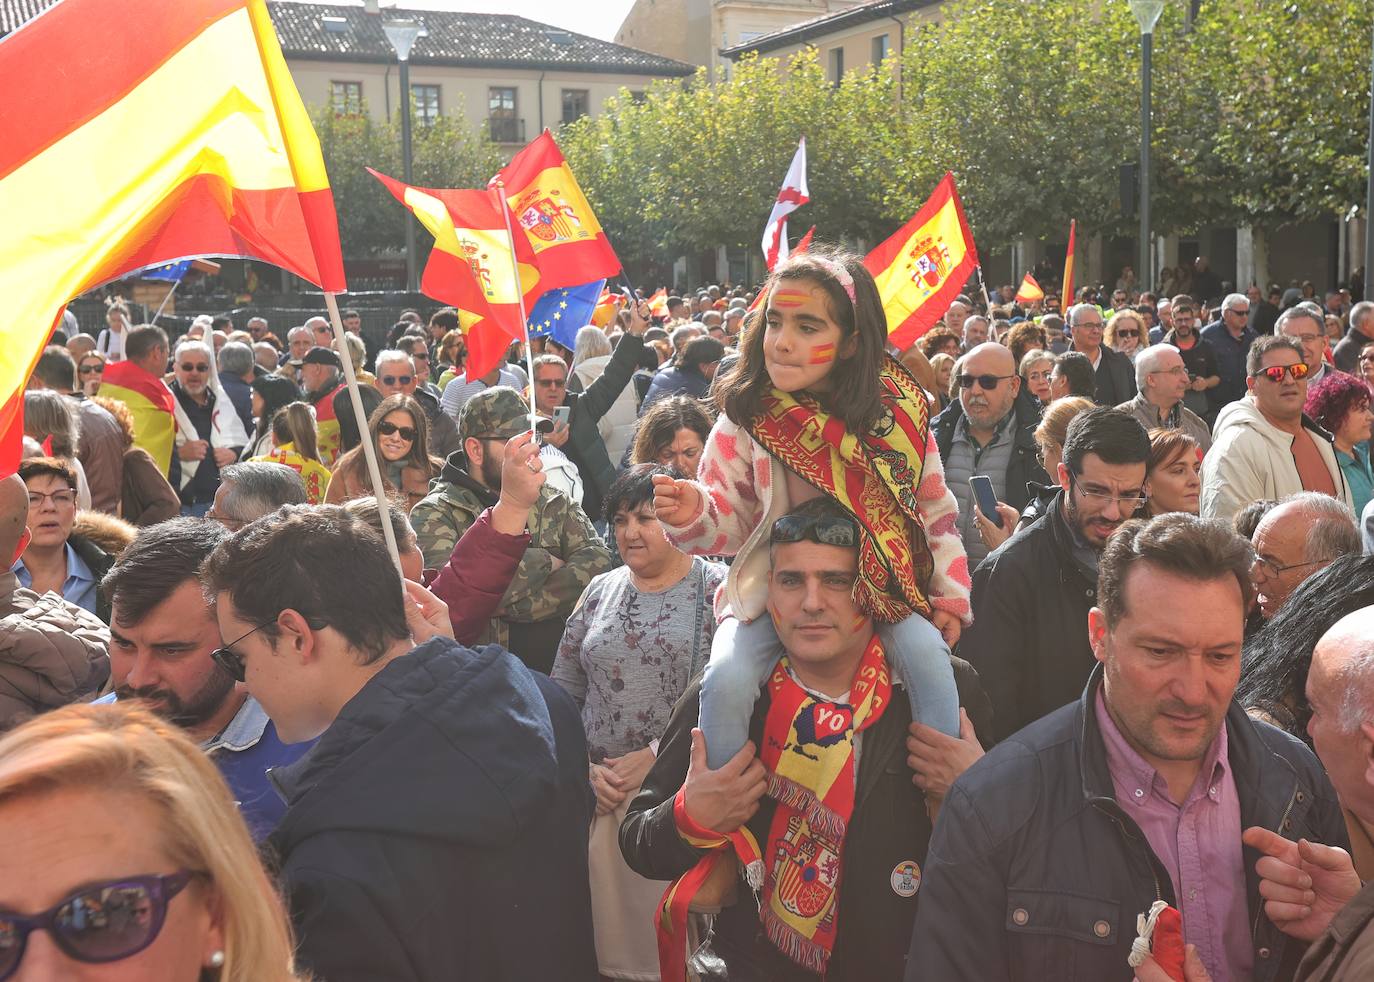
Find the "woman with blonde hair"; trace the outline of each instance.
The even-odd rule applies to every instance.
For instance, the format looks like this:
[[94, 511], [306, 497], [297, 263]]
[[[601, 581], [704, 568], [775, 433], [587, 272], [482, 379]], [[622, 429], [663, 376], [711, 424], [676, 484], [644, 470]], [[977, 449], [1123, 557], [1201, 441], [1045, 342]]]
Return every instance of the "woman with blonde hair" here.
[[1147, 330], [1143, 318], [1133, 310], [1127, 308], [1118, 311], [1108, 320], [1104, 331], [1103, 344], [1125, 355], [1133, 362], [1148, 340]]
[[270, 452], [248, 459], [281, 464], [290, 467], [300, 474], [305, 485], [308, 504], [321, 504], [331, 479], [330, 470], [319, 455], [316, 433], [316, 419], [312, 406], [298, 401], [285, 406], [275, 412], [271, 422], [274, 447]]
[[24, 394], [24, 434], [42, 445], [46, 443], [43, 454], [66, 461], [77, 476], [77, 507], [82, 510], [91, 509], [91, 494], [83, 466], [78, 458], [80, 423], [70, 401], [58, 392], [50, 389], [27, 390]]
[[[387, 493], [401, 492], [407, 512], [427, 494], [430, 482], [444, 467], [443, 461], [430, 455], [428, 449], [428, 422], [423, 407], [414, 397], [398, 393], [383, 400], [369, 417], [368, 426]], [[367, 469], [363, 448], [359, 446], [343, 455], [337, 462], [324, 499], [326, 503], [337, 504], [362, 496], [372, 496], [374, 491]]]
[[179, 728], [134, 704], [66, 706], [28, 722], [0, 741], [0, 883], [0, 980], [22, 970], [30, 978], [175, 982], [304, 982], [293, 966], [291, 931], [282, 904], [260, 863], [246, 827], [217, 768]]

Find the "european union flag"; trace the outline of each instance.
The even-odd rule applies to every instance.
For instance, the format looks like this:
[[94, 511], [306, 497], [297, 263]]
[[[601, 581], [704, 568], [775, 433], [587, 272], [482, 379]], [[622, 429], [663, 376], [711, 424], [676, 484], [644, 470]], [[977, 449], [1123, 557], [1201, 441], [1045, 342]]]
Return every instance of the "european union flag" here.
[[576, 334], [579, 329], [592, 323], [592, 314], [606, 281], [601, 279], [583, 285], [560, 288], [548, 291], [537, 300], [528, 316], [529, 336], [550, 336], [557, 343], [569, 349], [574, 347]]
[[141, 279], [146, 279], [179, 282], [190, 269], [194, 260], [186, 259], [173, 263], [148, 269], [139, 274]]

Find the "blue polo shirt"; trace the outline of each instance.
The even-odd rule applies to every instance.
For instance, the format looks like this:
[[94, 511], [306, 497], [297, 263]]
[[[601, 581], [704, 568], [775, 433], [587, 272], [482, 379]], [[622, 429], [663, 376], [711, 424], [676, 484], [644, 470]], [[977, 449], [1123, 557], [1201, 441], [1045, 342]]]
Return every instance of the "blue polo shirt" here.
[[[68, 542], [65, 546], [66, 556], [67, 576], [61, 591], [63, 599], [92, 613], [96, 614], [97, 592], [98, 585], [93, 573], [86, 563], [81, 559]], [[26, 569], [22, 557], [11, 566], [21, 586], [32, 589], [33, 575]]]

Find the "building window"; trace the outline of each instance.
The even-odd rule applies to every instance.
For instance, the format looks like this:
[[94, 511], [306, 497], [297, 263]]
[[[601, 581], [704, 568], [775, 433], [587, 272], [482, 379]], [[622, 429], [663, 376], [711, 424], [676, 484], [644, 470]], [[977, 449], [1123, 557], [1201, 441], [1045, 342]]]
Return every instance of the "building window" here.
[[413, 118], [419, 125], [426, 126], [432, 125], [438, 121], [441, 115], [440, 86], [427, 84], [411, 84], [411, 90], [413, 105]]
[[845, 68], [844, 61], [844, 49], [841, 47], [833, 49], [830, 53], [830, 65], [832, 81], [834, 85], [838, 87], [841, 83], [843, 78]]
[[489, 87], [489, 134], [492, 141], [498, 143], [516, 143], [523, 142], [522, 123], [517, 114], [517, 91], [515, 87]]
[[562, 123], [567, 124], [589, 114], [589, 90], [579, 89], [563, 89], [562, 94]]
[[872, 39], [872, 61], [875, 66], [880, 65], [889, 54], [890, 47], [889, 34], [884, 34]]
[[362, 113], [362, 83], [358, 81], [331, 81], [331, 104], [335, 113], [342, 115], [357, 115]]

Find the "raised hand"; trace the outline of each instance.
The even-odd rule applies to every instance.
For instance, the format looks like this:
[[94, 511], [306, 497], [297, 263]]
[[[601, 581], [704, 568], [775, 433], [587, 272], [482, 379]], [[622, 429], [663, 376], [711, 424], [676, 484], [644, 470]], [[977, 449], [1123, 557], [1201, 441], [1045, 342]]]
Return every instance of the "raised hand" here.
[[1302, 840], [1295, 842], [1259, 826], [1244, 830], [1242, 842], [1264, 854], [1255, 864], [1260, 880], [1260, 894], [1265, 900], [1265, 912], [1272, 922], [1285, 933], [1300, 940], [1313, 941], [1323, 933], [1332, 919], [1361, 889], [1361, 882], [1354, 870], [1351, 856], [1342, 849]]
[[674, 527], [683, 527], [695, 520], [701, 512], [702, 506], [701, 496], [693, 482], [683, 479], [676, 479], [666, 475], [656, 475], [652, 478], [654, 493], [653, 502], [656, 516], [661, 523]]

